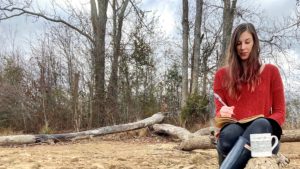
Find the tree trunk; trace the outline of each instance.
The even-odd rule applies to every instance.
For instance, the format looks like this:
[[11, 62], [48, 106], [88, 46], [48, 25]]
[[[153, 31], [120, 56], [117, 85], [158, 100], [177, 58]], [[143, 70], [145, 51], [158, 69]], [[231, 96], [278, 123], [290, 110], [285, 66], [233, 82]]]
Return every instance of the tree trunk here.
[[182, 37], [182, 94], [181, 103], [181, 107], [184, 107], [188, 96], [188, 46], [189, 28], [189, 16], [188, 18], [189, 11], [188, 4], [188, 0], [182, 0], [183, 9], [182, 18], [182, 30], [183, 28]]
[[[43, 57], [42, 61], [38, 62], [40, 70], [40, 76], [39, 83], [41, 94], [41, 105], [43, 114], [44, 126], [46, 128], [48, 128], [49, 124], [48, 118], [47, 115], [47, 95], [46, 97], [47, 92], [46, 75], [46, 68], [44, 59]], [[44, 57], [46, 57], [45, 55]]]
[[[208, 63], [208, 59], [212, 54], [216, 47], [216, 45], [218, 40], [216, 37], [213, 42], [211, 43], [208, 42], [203, 52], [202, 57], [202, 67], [203, 81], [201, 93], [202, 96], [206, 96], [207, 94], [207, 85], [209, 69]], [[214, 36], [217, 37], [219, 35]], [[219, 32], [215, 33], [218, 34], [218, 33]]]
[[72, 89], [72, 98], [73, 116], [74, 128], [77, 133], [80, 129], [81, 118], [81, 114], [79, 110], [79, 92], [78, 94], [79, 87], [79, 83], [80, 73], [78, 72], [74, 74], [73, 84]]
[[198, 86], [199, 68], [200, 48], [202, 39], [201, 36], [201, 26], [202, 22], [203, 4], [203, 0], [197, 0], [196, 3], [196, 13], [195, 20], [194, 39], [194, 57], [192, 75], [192, 94], [197, 94], [198, 90]]
[[[112, 37], [113, 41], [113, 56], [111, 72], [108, 88], [106, 107], [106, 112], [108, 115], [108, 117], [112, 117], [108, 120], [113, 124], [118, 123], [120, 119], [120, 115], [117, 113], [119, 112], [118, 105], [118, 76], [119, 64], [120, 50], [120, 46], [122, 35], [122, 29], [125, 12], [126, 9], [128, 5], [129, 0], [126, 0], [122, 5], [120, 9], [119, 8], [116, 4], [116, 0], [113, 0], [112, 7], [113, 5], [113, 33]], [[120, 10], [119, 14], [116, 13], [118, 13], [118, 9]]]
[[202, 96], [206, 96], [207, 94], [207, 89], [208, 73], [208, 56], [203, 56], [202, 63], [202, 67], [203, 71], [202, 72], [203, 76], [202, 83], [201, 89], [202, 87], [201, 94]]
[[88, 128], [91, 129], [93, 125], [93, 104], [94, 88], [94, 79], [90, 79], [92, 80], [88, 82], [89, 95], [88, 96]]
[[104, 108], [105, 92], [104, 88], [105, 80], [105, 37], [106, 29], [107, 13], [106, 15], [108, 4], [108, 0], [106, 0], [96, 1], [98, 2], [97, 6], [95, 0], [91, 0], [91, 17], [94, 35], [95, 39], [94, 46], [92, 54], [94, 62], [94, 68], [95, 88], [95, 92], [93, 106], [93, 126], [102, 126], [105, 124], [106, 118], [104, 113], [105, 107]]
[[156, 123], [159, 123], [163, 121], [164, 117], [165, 116], [161, 113], [156, 113], [150, 117], [137, 122], [125, 124], [110, 126], [103, 127], [96, 129], [78, 132], [73, 133], [55, 134], [51, 134], [29, 135], [24, 135], [4, 136], [0, 136], [0, 145], [6, 145], [25, 144], [29, 144], [43, 142], [49, 142], [53, 141], [54, 143], [62, 141], [71, 141], [75, 139], [85, 137], [100, 136], [102, 135], [115, 133], [133, 130], [142, 128], [150, 126]]
[[122, 57], [120, 61], [120, 74], [122, 77], [122, 81], [120, 84], [122, 85], [123, 99], [122, 98], [123, 102], [120, 104], [123, 104], [121, 111], [124, 113], [123, 118], [124, 121], [130, 121], [130, 115], [132, 111], [132, 107], [133, 103], [131, 93], [132, 95], [131, 89], [132, 91], [131, 83], [131, 79], [130, 79], [128, 63], [128, 58], [124, 57]]
[[233, 25], [234, 18], [236, 11], [236, 6], [237, 0], [223, 0], [224, 4], [223, 17], [223, 32], [222, 49], [221, 56], [219, 60], [218, 61], [218, 67], [221, 67], [225, 62], [226, 51], [229, 44], [230, 43], [231, 33]]

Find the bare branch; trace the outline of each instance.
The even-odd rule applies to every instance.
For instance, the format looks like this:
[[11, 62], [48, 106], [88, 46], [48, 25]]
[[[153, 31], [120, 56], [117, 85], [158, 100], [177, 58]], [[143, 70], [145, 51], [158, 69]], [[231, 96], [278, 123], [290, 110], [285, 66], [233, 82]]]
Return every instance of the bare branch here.
[[26, 13], [24, 12], [23, 12], [9, 16], [5, 15], [5, 18], [1, 18], [0, 20], [5, 20], [15, 17], [20, 16]]
[[129, 0], [133, 7], [136, 12], [136, 13], [140, 19], [142, 23], [149, 32], [154, 32], [150, 29], [149, 28], [146, 24], [145, 24], [143, 20], [144, 16], [144, 12], [137, 7], [133, 2], [132, 0]]
[[93, 43], [94, 43], [94, 39], [88, 34], [85, 32], [81, 30], [69, 23], [59, 17], [57, 18], [51, 18], [41, 13], [31, 12], [33, 11], [28, 11], [22, 8], [14, 7], [12, 8], [0, 7], [0, 10], [3, 11], [13, 12], [17, 11], [21, 13], [19, 13], [14, 15], [8, 16], [3, 17], [5, 18], [0, 18], [0, 20], [4, 20], [15, 17], [20, 16], [25, 14], [34, 16], [44, 18], [44, 19], [52, 22], [61, 23], [65, 25], [74, 30], [80, 34], [84, 36], [88, 39]]

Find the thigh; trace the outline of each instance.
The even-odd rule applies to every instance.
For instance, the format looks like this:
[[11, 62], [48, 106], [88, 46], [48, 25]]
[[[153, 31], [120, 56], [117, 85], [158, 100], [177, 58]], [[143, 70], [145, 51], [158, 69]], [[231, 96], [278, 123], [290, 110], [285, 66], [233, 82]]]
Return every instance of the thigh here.
[[230, 124], [226, 126], [221, 130], [217, 144], [217, 147], [220, 152], [224, 155], [227, 155], [230, 151], [231, 149], [234, 145], [237, 140], [238, 140], [239, 136], [243, 135], [244, 131], [243, 127], [242, 127], [237, 123], [233, 123], [235, 124]]
[[272, 133], [272, 126], [270, 122], [265, 118], [259, 118], [248, 124], [247, 125], [249, 126], [246, 126], [245, 131], [243, 135], [243, 137], [247, 139], [248, 140], [250, 140], [250, 134], [261, 133]]

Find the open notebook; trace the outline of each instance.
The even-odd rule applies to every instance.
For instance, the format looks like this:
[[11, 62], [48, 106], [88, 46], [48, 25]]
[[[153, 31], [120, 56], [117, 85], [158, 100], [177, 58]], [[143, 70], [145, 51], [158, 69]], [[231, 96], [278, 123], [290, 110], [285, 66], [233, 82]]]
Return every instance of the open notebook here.
[[232, 118], [226, 117], [215, 117], [215, 125], [217, 128], [221, 128], [225, 125], [229, 123], [246, 123], [254, 120], [261, 117], [264, 117], [264, 115], [260, 114], [261, 115], [257, 115], [245, 118], [238, 120]]

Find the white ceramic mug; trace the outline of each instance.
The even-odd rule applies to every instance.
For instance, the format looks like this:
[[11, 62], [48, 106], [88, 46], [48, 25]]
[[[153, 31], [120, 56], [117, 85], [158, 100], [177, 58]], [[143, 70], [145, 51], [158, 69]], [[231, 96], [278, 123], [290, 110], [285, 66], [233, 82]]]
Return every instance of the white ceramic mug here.
[[[251, 156], [254, 157], [268, 157], [272, 156], [272, 152], [276, 146], [277, 146], [279, 142], [277, 137], [275, 135], [271, 135], [271, 133], [261, 133], [259, 134], [250, 134], [251, 153]], [[275, 142], [273, 146], [272, 145], [272, 141], [274, 138]]]

